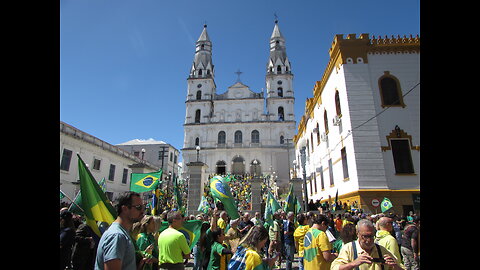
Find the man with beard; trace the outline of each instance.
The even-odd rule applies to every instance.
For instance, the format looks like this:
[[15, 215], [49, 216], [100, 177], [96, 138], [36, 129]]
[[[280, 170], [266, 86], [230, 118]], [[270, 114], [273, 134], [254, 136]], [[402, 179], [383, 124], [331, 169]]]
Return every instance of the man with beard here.
[[95, 270], [133, 270], [140, 269], [146, 261], [148, 259], [142, 259], [137, 269], [136, 262], [135, 247], [129, 232], [132, 229], [133, 223], [138, 222], [144, 217], [144, 207], [143, 202], [139, 194], [134, 192], [127, 192], [120, 197], [116, 206], [116, 210], [118, 215], [116, 219], [103, 234], [99, 242], [98, 246], [95, 266]]

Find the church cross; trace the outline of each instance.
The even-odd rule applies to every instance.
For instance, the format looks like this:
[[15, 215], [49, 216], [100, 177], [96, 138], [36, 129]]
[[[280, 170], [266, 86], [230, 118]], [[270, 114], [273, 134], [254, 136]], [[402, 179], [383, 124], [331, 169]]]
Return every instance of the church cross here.
[[237, 77], [237, 82], [242, 82], [240, 80], [240, 76], [243, 72], [240, 71], [240, 69], [238, 69], [237, 72], [234, 73], [237, 74], [238, 78]]

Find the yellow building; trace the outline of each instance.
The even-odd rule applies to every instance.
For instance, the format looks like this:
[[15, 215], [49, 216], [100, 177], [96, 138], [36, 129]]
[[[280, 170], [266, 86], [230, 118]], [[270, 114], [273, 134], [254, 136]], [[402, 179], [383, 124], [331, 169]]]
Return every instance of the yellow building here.
[[[298, 177], [306, 176], [308, 200], [333, 201], [337, 193], [339, 199], [342, 203], [356, 204], [367, 212], [380, 212], [380, 206], [374, 208], [375, 199], [381, 202], [385, 196], [390, 199], [397, 214], [405, 214], [414, 209], [414, 197], [419, 203], [420, 183], [420, 40], [419, 36], [376, 37], [362, 34], [358, 37], [354, 34], [335, 36], [329, 51], [330, 59], [322, 77], [313, 87], [313, 97], [306, 100], [305, 110], [298, 127], [298, 133], [294, 136], [296, 161], [295, 172]], [[305, 155], [302, 163], [302, 151]]]

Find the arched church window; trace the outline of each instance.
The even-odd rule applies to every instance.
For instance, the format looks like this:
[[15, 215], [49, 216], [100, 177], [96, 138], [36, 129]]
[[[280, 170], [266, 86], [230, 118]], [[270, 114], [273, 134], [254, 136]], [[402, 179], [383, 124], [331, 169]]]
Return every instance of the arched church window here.
[[251, 133], [251, 143], [259, 143], [260, 139], [259, 141], [259, 131], [257, 130], [253, 130]]
[[328, 134], [329, 130], [328, 123], [328, 119], [327, 112], [325, 109], [324, 114], [324, 122], [325, 130], [325, 134]]
[[278, 109], [278, 117], [279, 121], [284, 121], [284, 108], [280, 106]]
[[198, 75], [202, 75], [202, 71], [201, 68], [198, 72]]
[[195, 116], [195, 123], [200, 123], [201, 111], [199, 108], [197, 111], [196, 109]]
[[196, 137], [195, 140], [195, 146], [199, 146], [199, 137]]
[[234, 143], [242, 143], [243, 139], [242, 136], [242, 132], [238, 130], [234, 133]]
[[277, 68], [277, 73], [281, 73], [282, 70], [280, 65], [278, 65]]
[[201, 100], [202, 91], [200, 90], [199, 89], [196, 93], [196, 98], [197, 100]]
[[339, 91], [337, 90], [335, 94], [335, 98], [336, 114], [339, 116], [341, 116], [342, 112], [341, 114], [340, 98], [339, 95]]
[[277, 89], [277, 93], [279, 97], [283, 97], [283, 88], [282, 87], [278, 87]]
[[380, 77], [379, 82], [380, 94], [382, 102], [382, 107], [395, 106], [399, 106], [406, 107], [403, 101], [401, 88], [398, 79], [390, 74], [387, 70], [382, 77]]
[[218, 144], [225, 144], [226, 140], [226, 133], [224, 131], [220, 131], [218, 134]]

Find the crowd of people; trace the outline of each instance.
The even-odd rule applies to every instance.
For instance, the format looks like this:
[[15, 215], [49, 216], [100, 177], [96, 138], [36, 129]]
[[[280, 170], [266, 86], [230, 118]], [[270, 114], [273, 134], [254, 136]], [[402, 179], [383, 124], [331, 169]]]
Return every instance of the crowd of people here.
[[[281, 210], [275, 211], [273, 224], [266, 223], [258, 211], [252, 218], [249, 213], [240, 211], [240, 218], [232, 220], [219, 203], [207, 214], [184, 217], [181, 211], [168, 210], [158, 216], [145, 215], [145, 204], [138, 193], [128, 191], [118, 199], [115, 206], [118, 216], [112, 224], [98, 224], [102, 233], [101, 237], [97, 236], [81, 217], [73, 214], [64, 207], [60, 210], [60, 269], [132, 269], [156, 270], [161, 269], [184, 269], [188, 260], [193, 259], [194, 270], [221, 269], [277, 269], [284, 263], [286, 270], [292, 269], [296, 253], [299, 270], [322, 269], [420, 269], [420, 218], [412, 213], [404, 220], [392, 214], [367, 214], [357, 211], [334, 215], [329, 211], [310, 211], [296, 215], [292, 212], [286, 213]], [[177, 231], [186, 219], [197, 219], [202, 221], [200, 239], [191, 250], [183, 233]], [[160, 233], [159, 229], [162, 221], [168, 221], [169, 227]]]
[[[240, 175], [220, 175], [225, 179], [227, 179], [227, 182], [230, 188], [231, 193], [237, 204], [240, 211], [247, 211], [251, 210], [252, 205], [251, 204], [251, 180], [253, 176], [250, 174], [244, 174]], [[212, 209], [215, 207], [214, 200], [210, 192], [210, 186], [205, 184], [203, 195], [209, 203]], [[211, 175], [207, 178], [209, 179], [214, 176]]]

